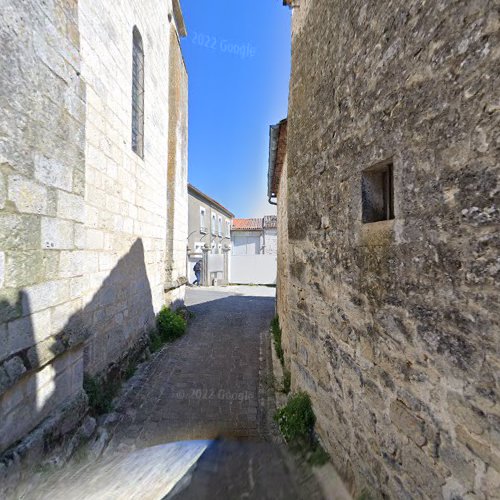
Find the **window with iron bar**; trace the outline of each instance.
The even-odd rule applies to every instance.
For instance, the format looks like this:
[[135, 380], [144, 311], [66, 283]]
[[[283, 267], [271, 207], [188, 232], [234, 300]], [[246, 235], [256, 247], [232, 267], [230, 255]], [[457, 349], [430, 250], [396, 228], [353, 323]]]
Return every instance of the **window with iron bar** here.
[[132, 118], [131, 141], [132, 149], [139, 157], [144, 158], [144, 54], [142, 38], [138, 29], [134, 26], [133, 33], [133, 54], [132, 77]]

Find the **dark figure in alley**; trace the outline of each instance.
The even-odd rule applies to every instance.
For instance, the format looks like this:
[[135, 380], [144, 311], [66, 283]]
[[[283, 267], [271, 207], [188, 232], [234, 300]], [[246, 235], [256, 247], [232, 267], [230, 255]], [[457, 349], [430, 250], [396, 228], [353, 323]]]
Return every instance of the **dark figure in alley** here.
[[196, 279], [193, 283], [193, 285], [198, 285], [199, 287], [201, 283], [200, 280], [201, 272], [202, 262], [200, 259], [199, 262], [198, 260], [193, 268], [193, 269], [195, 273]]

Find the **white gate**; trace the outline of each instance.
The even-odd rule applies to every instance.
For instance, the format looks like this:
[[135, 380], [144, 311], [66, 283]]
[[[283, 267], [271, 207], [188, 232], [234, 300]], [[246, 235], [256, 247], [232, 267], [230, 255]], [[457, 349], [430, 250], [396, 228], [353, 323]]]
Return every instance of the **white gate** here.
[[277, 255], [262, 255], [231, 255], [231, 261], [229, 282], [236, 284], [254, 284], [269, 285], [276, 284], [277, 272]]

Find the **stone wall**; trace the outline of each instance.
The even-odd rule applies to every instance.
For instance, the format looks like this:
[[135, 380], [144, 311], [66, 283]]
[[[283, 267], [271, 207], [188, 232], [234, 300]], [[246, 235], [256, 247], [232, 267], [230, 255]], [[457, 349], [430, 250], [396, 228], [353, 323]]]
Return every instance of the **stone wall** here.
[[264, 251], [263, 253], [267, 255], [277, 255], [277, 248], [278, 244], [277, 237], [277, 228], [264, 228], [263, 233]]
[[81, 241], [84, 231], [85, 157], [85, 86], [81, 76], [80, 45], [77, 1], [56, 0], [49, 3], [33, 0], [2, 2], [0, 13], [0, 233], [0, 452], [27, 433], [61, 403], [77, 397], [82, 387], [83, 368], [81, 343], [88, 334], [78, 321], [68, 322], [69, 318], [83, 306], [83, 298], [76, 290], [80, 273]]
[[[276, 294], [276, 310], [280, 320], [280, 326], [284, 332], [290, 332], [287, 323], [289, 317], [288, 296], [289, 272], [289, 252], [288, 229], [288, 191], [287, 187], [288, 163], [286, 154], [278, 182], [277, 203], [277, 216], [278, 220], [277, 229], [277, 271]], [[290, 356], [289, 335], [285, 334], [282, 338], [282, 342], [286, 360], [289, 364]]]
[[[172, 25], [168, 17], [171, 7], [170, 3], [122, 0], [118, 4], [104, 0], [79, 0], [82, 64], [82, 75], [87, 84], [86, 129], [86, 170], [85, 267], [88, 272], [82, 278], [82, 292], [85, 297], [94, 340], [86, 348], [86, 369], [93, 373], [101, 371], [130, 347], [142, 332], [153, 325], [154, 315], [163, 304], [166, 273], [165, 255], [167, 246], [167, 182], [169, 123], [169, 55]], [[144, 160], [131, 149], [131, 104], [132, 32], [135, 25], [143, 40], [145, 73]], [[98, 290], [103, 290], [103, 297], [95, 300]], [[127, 257], [133, 246], [135, 255]], [[130, 272], [134, 272], [135, 280], [131, 280]], [[123, 265], [116, 269], [120, 260]]]
[[[497, 1], [369, 2], [357, 0], [301, 0], [293, 15], [292, 71], [288, 131], [288, 162], [289, 296], [284, 335], [289, 347], [293, 390], [304, 389], [312, 396], [320, 436], [338, 468], [359, 492], [366, 487], [373, 496], [399, 498], [497, 498], [500, 490], [499, 321], [499, 154], [498, 131], [500, 119], [499, 11]], [[394, 219], [362, 224], [362, 172], [382, 162], [393, 162]]]
[[[181, 58], [175, 25], [180, 9], [174, 14], [171, 2], [128, 0], [112, 2], [101, 0], [55, 0], [51, 2], [6, 0], [1, 9], [0, 94], [0, 364], [0, 452], [32, 429], [63, 402], [77, 397], [82, 388], [83, 373], [104, 374], [110, 365], [119, 361], [154, 323], [154, 318], [166, 299], [183, 300], [183, 287], [166, 297], [167, 268], [184, 270], [184, 261], [168, 267], [166, 260], [186, 256], [176, 247], [184, 235], [187, 205], [182, 185], [186, 183], [187, 79], [183, 64], [177, 82], [180, 98], [170, 102], [170, 45], [175, 41], [176, 61]], [[145, 57], [145, 137], [144, 160], [131, 150], [132, 32], [135, 25], [142, 35]], [[175, 192], [167, 181], [169, 158], [169, 114], [173, 105], [182, 108], [176, 133], [179, 152], [176, 161]], [[172, 228], [167, 224], [167, 206], [171, 202], [178, 207]], [[175, 252], [167, 254], [167, 240], [174, 232]]]
[[188, 154], [188, 77], [181, 50], [179, 38], [176, 30], [172, 29], [170, 33], [170, 51], [169, 74], [170, 79], [169, 90], [169, 149], [168, 188], [171, 195], [168, 200], [168, 232], [166, 265], [167, 269], [166, 284], [169, 302], [182, 303], [184, 297], [185, 287], [184, 283], [187, 278], [186, 264], [187, 252], [188, 222], [188, 194], [187, 190]]

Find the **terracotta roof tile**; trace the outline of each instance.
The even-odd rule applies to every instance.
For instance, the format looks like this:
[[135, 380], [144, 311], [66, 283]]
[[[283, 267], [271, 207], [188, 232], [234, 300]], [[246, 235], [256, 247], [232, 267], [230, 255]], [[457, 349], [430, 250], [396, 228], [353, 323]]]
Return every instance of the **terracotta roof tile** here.
[[233, 219], [232, 224], [232, 230], [261, 230], [263, 226], [263, 218], [251, 218], [249, 219]]

